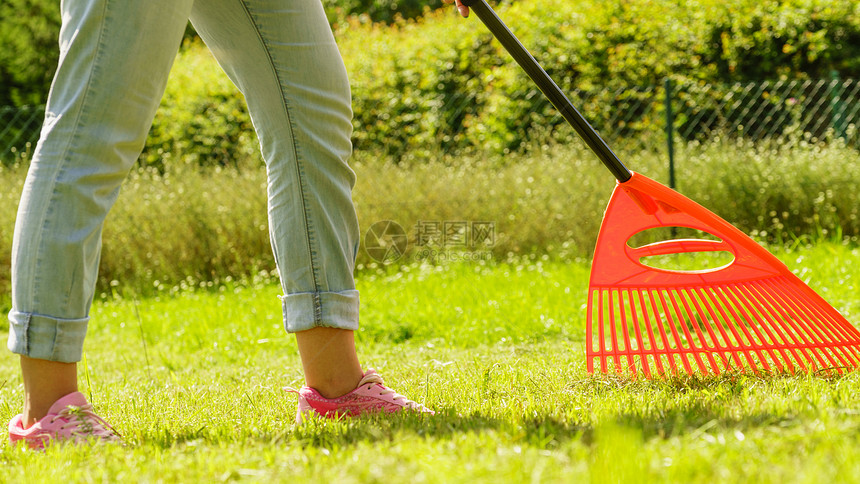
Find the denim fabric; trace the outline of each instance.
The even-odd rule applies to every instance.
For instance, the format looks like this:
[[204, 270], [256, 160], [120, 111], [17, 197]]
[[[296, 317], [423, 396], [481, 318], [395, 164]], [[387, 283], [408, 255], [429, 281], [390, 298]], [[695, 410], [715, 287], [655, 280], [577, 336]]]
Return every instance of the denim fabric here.
[[354, 285], [353, 270], [359, 234], [351, 193], [356, 178], [349, 166], [351, 123], [350, 91], [345, 69], [319, 0], [63, 0], [59, 66], [50, 92], [44, 126], [28, 172], [16, 222], [12, 256], [13, 304], [8, 347], [14, 352], [36, 358], [67, 362], [80, 361], [97, 274], [103, 224], [123, 181], [143, 147], [189, 18], [226, 73], [245, 95], [267, 167], [270, 236], [284, 292], [282, 296], [285, 328], [291, 333], [321, 326], [357, 330], [359, 297]]

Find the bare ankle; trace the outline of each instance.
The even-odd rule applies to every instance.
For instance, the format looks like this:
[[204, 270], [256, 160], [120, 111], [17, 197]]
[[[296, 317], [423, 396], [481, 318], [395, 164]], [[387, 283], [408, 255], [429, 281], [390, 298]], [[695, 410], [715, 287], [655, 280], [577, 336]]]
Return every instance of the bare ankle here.
[[24, 424], [28, 427], [45, 417], [51, 406], [62, 397], [77, 391], [77, 370], [76, 363], [66, 363], [37, 359], [21, 356], [20, 361], [24, 386], [24, 399], [23, 418]]
[[324, 398], [336, 398], [344, 395], [354, 390], [357, 386], [363, 375], [359, 372], [358, 376], [343, 374], [325, 381], [307, 381], [306, 385], [317, 390]]
[[363, 376], [362, 370], [356, 353], [354, 341], [354, 332], [349, 330], [321, 327], [296, 333], [296, 338], [304, 370], [306, 385], [316, 390], [326, 398], [334, 398], [348, 393], [354, 389]]

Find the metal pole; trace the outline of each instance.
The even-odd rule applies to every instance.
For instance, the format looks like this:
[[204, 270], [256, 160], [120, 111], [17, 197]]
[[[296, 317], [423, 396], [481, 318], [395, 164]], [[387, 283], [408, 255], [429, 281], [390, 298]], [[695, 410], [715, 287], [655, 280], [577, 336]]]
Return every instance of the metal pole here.
[[840, 75], [838, 71], [832, 70], [830, 74], [831, 80], [831, 86], [829, 91], [831, 112], [831, 126], [837, 138], [844, 138], [846, 135], [845, 131], [844, 112], [844, 103], [841, 97], [842, 91], [840, 84]]

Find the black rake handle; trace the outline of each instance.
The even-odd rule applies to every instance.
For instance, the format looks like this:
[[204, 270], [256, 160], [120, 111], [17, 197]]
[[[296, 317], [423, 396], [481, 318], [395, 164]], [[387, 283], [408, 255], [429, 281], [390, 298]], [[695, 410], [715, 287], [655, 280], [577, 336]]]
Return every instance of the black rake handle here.
[[589, 147], [612, 173], [618, 181], [622, 183], [627, 181], [631, 178], [632, 174], [595, 130], [573, 105], [566, 96], [534, 58], [488, 4], [485, 0], [461, 0], [462, 4], [471, 8], [495, 37], [535, 83]]

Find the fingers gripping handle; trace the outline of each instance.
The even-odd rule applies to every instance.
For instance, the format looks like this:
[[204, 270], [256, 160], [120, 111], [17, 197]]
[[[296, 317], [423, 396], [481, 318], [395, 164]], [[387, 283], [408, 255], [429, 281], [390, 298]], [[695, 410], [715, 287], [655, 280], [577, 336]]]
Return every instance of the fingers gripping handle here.
[[486, 0], [461, 0], [462, 4], [471, 8], [496, 38], [524, 70], [567, 121], [616, 178], [621, 183], [628, 181], [632, 175], [606, 143], [593, 128], [577, 110], [561, 90], [487, 3]]

